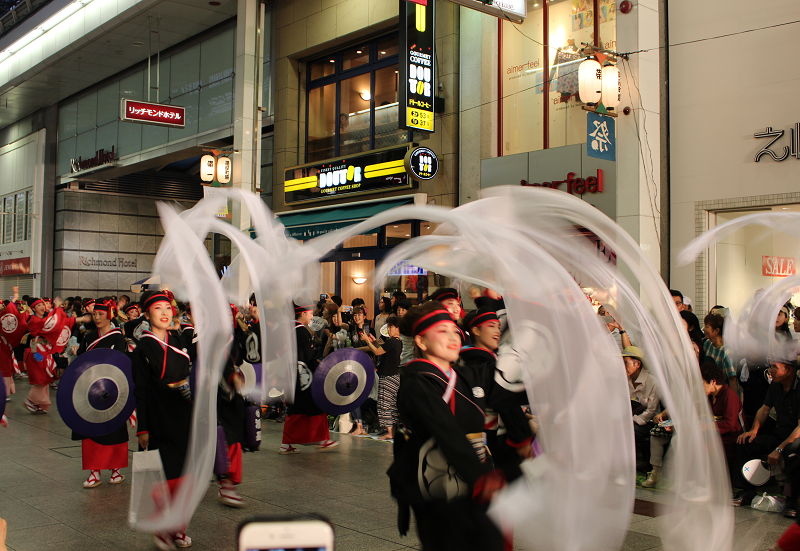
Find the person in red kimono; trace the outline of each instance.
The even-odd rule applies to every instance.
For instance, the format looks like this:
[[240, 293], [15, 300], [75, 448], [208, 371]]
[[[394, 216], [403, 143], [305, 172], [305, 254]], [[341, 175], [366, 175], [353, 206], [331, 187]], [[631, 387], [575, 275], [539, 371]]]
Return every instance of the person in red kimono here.
[[46, 413], [51, 404], [48, 385], [55, 380], [56, 372], [56, 365], [52, 355], [64, 350], [75, 324], [89, 322], [90, 316], [75, 317], [71, 318], [66, 315], [59, 302], [54, 309], [48, 313], [43, 298], [31, 298], [30, 307], [33, 313], [28, 320], [29, 334], [21, 340], [27, 346], [24, 356], [24, 361], [28, 374], [31, 390], [23, 405], [32, 413]]

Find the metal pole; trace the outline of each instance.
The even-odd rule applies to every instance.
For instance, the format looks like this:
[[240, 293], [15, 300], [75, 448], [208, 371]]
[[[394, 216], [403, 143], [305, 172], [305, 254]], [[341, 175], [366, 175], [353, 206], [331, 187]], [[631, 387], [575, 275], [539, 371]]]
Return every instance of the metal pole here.
[[152, 17], [151, 13], [148, 17], [148, 44], [147, 83], [147, 101], [150, 102], [151, 82], [151, 68], [152, 46]]
[[261, 103], [263, 87], [261, 76], [263, 65], [263, 46], [264, 42], [263, 35], [264, 31], [263, 26], [265, 5], [259, 2], [256, 13], [256, 55], [254, 56], [255, 64], [255, 82], [258, 87], [254, 91], [252, 146], [251, 179], [251, 192], [255, 193], [257, 180], [259, 174], [260, 166], [261, 112]]
[[156, 89], [156, 103], [159, 103], [160, 95], [160, 24], [161, 18], [159, 14], [157, 21], [157, 71], [156, 80], [157, 84]]

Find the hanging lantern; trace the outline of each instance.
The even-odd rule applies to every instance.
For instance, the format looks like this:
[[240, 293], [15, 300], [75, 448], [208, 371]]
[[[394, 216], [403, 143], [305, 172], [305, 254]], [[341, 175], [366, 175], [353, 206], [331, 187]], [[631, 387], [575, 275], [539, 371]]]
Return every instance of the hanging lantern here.
[[602, 72], [600, 64], [596, 60], [590, 59], [586, 59], [579, 65], [579, 97], [582, 102], [587, 103], [597, 103], [601, 100], [602, 80]]
[[621, 86], [619, 69], [616, 66], [610, 65], [602, 68], [602, 103], [608, 108], [613, 108], [619, 105], [621, 98]]
[[218, 182], [222, 184], [226, 184], [231, 180], [231, 176], [232, 163], [230, 157], [219, 157], [217, 160], [216, 173], [216, 177]]
[[216, 162], [215, 157], [211, 155], [205, 155], [201, 157], [200, 168], [200, 174], [202, 182], [213, 182], [215, 178], [215, 174]]

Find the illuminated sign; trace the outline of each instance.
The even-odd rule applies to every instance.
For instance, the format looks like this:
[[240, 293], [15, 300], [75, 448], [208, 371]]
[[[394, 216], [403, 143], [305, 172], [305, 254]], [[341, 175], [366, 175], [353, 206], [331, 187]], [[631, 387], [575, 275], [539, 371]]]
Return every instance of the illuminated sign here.
[[438, 159], [435, 153], [431, 149], [423, 147], [417, 147], [412, 149], [406, 154], [405, 161], [405, 168], [415, 179], [424, 180], [429, 180], [435, 177], [438, 172]]
[[435, 0], [427, 1], [426, 5], [400, 0], [400, 52], [399, 75], [400, 86], [399, 113], [399, 128], [434, 132], [435, 54]]
[[313, 163], [287, 169], [285, 173], [285, 203], [290, 203], [331, 198], [347, 194], [372, 192], [411, 187], [413, 183], [405, 169], [405, 157], [409, 146], [398, 147], [321, 163]]
[[7, 259], [0, 260], [0, 276], [17, 275], [30, 274], [30, 257], [23, 257], [25, 258]]
[[231, 177], [232, 163], [230, 157], [218, 157], [216, 164], [216, 177], [218, 182], [222, 184], [226, 184], [230, 182]]
[[200, 171], [201, 181], [206, 182], [213, 182], [215, 178], [216, 170], [216, 158], [211, 155], [203, 155], [201, 158], [200, 167]]
[[402, 262], [393, 267], [391, 271], [386, 275], [391, 276], [419, 276], [428, 274], [427, 270], [407, 263], [406, 262]]
[[451, 0], [453, 2], [475, 10], [517, 23], [522, 23], [525, 19], [527, 15], [527, 4], [526, 0], [495, 0], [488, 2], [481, 0]]
[[185, 126], [185, 107], [167, 105], [138, 101], [127, 99], [123, 99], [121, 105], [121, 115], [120, 117], [122, 121], [166, 126], [181, 128]]

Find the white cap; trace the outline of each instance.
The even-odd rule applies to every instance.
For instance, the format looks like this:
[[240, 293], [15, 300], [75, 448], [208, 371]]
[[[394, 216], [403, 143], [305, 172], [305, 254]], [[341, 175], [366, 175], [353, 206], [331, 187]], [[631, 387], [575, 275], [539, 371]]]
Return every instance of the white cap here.
[[683, 299], [683, 304], [686, 306], [693, 307], [693, 305], [691, 299], [688, 297], [684, 296]]
[[759, 459], [754, 459], [744, 464], [742, 468], [742, 474], [753, 486], [762, 486], [768, 482], [771, 476], [771, 471], [768, 464]]

